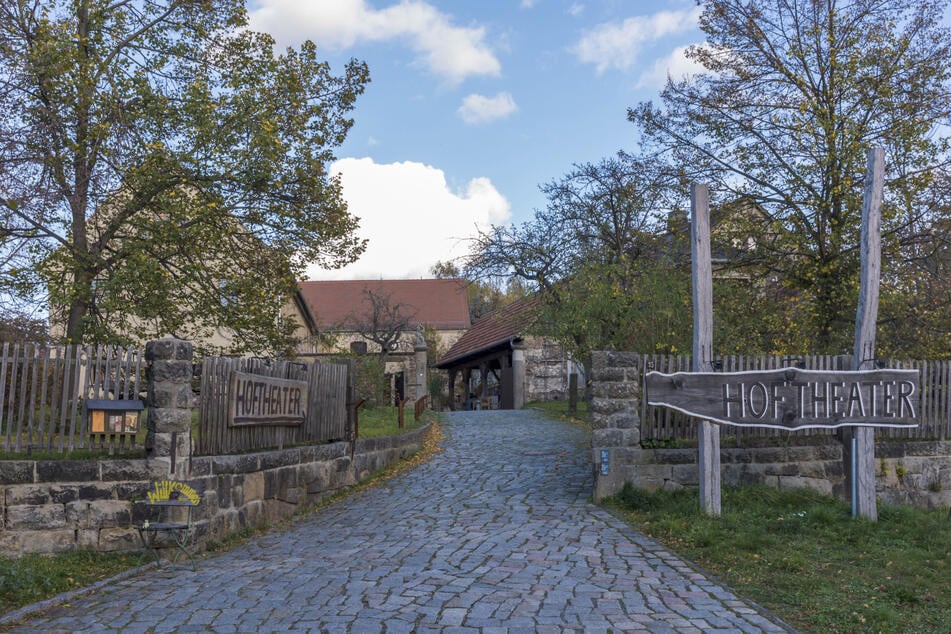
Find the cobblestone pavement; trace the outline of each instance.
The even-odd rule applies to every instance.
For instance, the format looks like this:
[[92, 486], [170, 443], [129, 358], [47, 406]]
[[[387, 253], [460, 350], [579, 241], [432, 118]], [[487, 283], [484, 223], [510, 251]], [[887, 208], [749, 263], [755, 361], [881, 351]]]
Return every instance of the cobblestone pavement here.
[[453, 413], [443, 428], [447, 437], [443, 452], [417, 470], [326, 508], [283, 531], [274, 532], [228, 552], [199, 562], [197, 573], [186, 565], [149, 570], [33, 618], [15, 631], [228, 632], [588, 632], [631, 631], [662, 632], [780, 632], [788, 628], [706, 577], [590, 501], [592, 474], [587, 433], [576, 425], [547, 421], [531, 411]]

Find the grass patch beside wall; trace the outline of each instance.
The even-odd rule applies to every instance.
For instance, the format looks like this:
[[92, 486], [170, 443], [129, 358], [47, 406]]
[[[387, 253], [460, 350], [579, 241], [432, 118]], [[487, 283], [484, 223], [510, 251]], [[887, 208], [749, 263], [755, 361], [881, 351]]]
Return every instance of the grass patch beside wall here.
[[723, 488], [721, 518], [711, 518], [700, 512], [695, 491], [647, 492], [628, 487], [607, 505], [617, 510], [636, 528], [668, 545], [671, 549], [715, 575], [740, 594], [764, 606], [795, 627], [812, 632], [951, 632], [951, 526], [947, 509], [930, 511], [880, 505], [878, 523], [852, 518], [849, 505], [807, 489], [781, 491], [770, 487]]

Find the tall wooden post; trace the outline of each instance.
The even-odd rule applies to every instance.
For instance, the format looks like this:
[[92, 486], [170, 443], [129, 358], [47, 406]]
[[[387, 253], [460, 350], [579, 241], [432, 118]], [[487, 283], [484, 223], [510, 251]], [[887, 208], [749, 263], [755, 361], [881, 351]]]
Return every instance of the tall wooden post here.
[[[709, 194], [707, 186], [694, 183], [691, 187], [691, 243], [694, 328], [693, 343], [693, 359], [692, 368], [694, 372], [708, 372], [713, 370], [712, 361], [713, 338], [712, 265], [710, 241]], [[699, 491], [701, 508], [709, 515], [718, 517], [721, 513], [720, 451], [719, 427], [705, 420], [700, 422], [699, 437]]]
[[[878, 310], [881, 267], [881, 210], [883, 195], [884, 171], [884, 151], [881, 147], [869, 150], [863, 200], [861, 234], [861, 280], [855, 331], [853, 366], [855, 370], [874, 369], [876, 325]], [[852, 431], [851, 446], [852, 468], [851, 478], [852, 488], [852, 516], [861, 516], [873, 521], [877, 520], [875, 490], [874, 427], [854, 427]]]

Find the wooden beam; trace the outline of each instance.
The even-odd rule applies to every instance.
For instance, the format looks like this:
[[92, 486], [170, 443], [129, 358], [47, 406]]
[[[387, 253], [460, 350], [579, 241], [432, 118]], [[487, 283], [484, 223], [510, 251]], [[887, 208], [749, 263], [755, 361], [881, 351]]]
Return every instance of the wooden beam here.
[[[712, 263], [710, 243], [709, 194], [707, 185], [691, 184], [691, 241], [694, 323], [693, 344], [693, 372], [712, 372], [713, 324], [712, 291]], [[720, 449], [719, 428], [708, 420], [702, 420], [698, 431], [699, 443], [699, 454], [698, 459], [700, 504], [704, 512], [712, 516], [719, 516], [721, 512]]]
[[[869, 364], [874, 368], [875, 352], [876, 324], [878, 311], [881, 268], [881, 212], [884, 178], [884, 149], [875, 147], [868, 152], [862, 212], [861, 239], [861, 282], [855, 328], [855, 341], [853, 357], [854, 370], [868, 369]], [[861, 516], [873, 521], [877, 520], [875, 489], [874, 428], [857, 427], [852, 430], [852, 445], [850, 453], [852, 457], [852, 516]]]

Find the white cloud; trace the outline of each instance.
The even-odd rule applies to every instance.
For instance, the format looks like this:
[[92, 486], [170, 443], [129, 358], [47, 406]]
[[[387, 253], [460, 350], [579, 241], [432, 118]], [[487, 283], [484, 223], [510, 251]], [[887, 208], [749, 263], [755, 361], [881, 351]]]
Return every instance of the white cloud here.
[[654, 65], [640, 76], [636, 88], [662, 88], [666, 83], [668, 76], [675, 81], [680, 81], [688, 76], [708, 72], [700, 63], [686, 57], [687, 46], [682, 46], [674, 49], [667, 57], [657, 60]]
[[485, 29], [480, 27], [462, 27], [452, 24], [451, 18], [423, 0], [402, 0], [383, 9], [375, 9], [362, 0], [322, 0], [311, 2], [296, 0], [259, 0], [258, 6], [249, 12], [252, 29], [271, 33], [280, 42], [289, 43], [312, 39], [319, 45], [343, 49], [364, 42], [382, 42], [395, 40], [405, 42], [418, 56], [421, 63], [435, 74], [453, 83], [457, 83], [472, 75], [498, 76], [502, 67], [486, 41]]
[[472, 125], [490, 122], [502, 118], [506, 117], [515, 112], [518, 108], [511, 94], [507, 92], [502, 92], [493, 97], [488, 97], [476, 94], [470, 94], [463, 99], [463, 104], [458, 108], [457, 113], [466, 123]]
[[331, 165], [331, 173], [340, 172], [344, 196], [352, 213], [360, 218], [359, 235], [369, 240], [367, 249], [359, 261], [339, 270], [325, 270], [312, 265], [307, 272], [309, 279], [388, 279], [429, 277], [429, 268], [435, 263], [461, 257], [468, 252], [467, 239], [475, 234], [476, 229], [510, 222], [510, 205], [487, 178], [472, 178], [461, 192], [452, 192], [441, 169], [415, 162], [377, 164], [370, 158], [344, 158]]
[[662, 11], [649, 16], [637, 16], [627, 19], [620, 23], [605, 23], [585, 32], [573, 49], [580, 61], [596, 65], [597, 73], [602, 73], [612, 67], [623, 71], [634, 65], [643, 46], [648, 43], [668, 36], [688, 31], [697, 27], [701, 10], [696, 8], [691, 10], [675, 11]]
[[570, 16], [575, 17], [580, 16], [584, 11], [586, 5], [579, 3], [573, 3], [567, 10], [567, 12]]
[[532, 8], [536, 4], [537, 0], [521, 0], [520, 6], [527, 9]]

